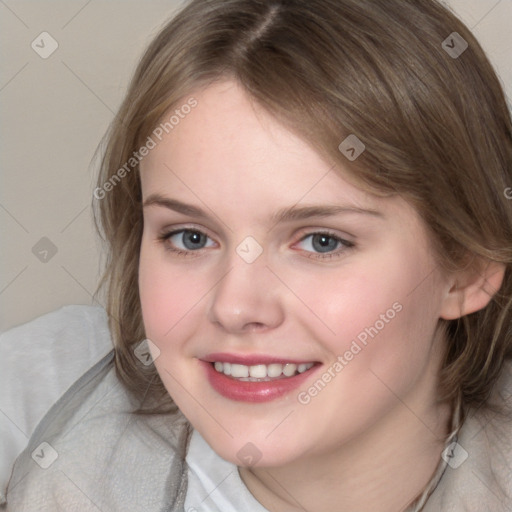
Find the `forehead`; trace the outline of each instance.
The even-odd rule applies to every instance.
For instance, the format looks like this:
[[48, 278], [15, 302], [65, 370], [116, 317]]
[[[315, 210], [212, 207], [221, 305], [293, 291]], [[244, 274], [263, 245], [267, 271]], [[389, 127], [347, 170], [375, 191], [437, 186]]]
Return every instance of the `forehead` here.
[[141, 163], [142, 189], [144, 200], [153, 194], [169, 196], [194, 204], [225, 210], [227, 215], [236, 216], [241, 211], [263, 212], [267, 218], [280, 209], [297, 204], [339, 204], [368, 209], [392, 209], [396, 200], [382, 199], [358, 188], [348, 179], [346, 170], [326, 160], [304, 140], [290, 131], [253, 101], [236, 82], [224, 81], [193, 92], [192, 96], [198, 103], [188, 114], [180, 116], [179, 122], [159, 141]]
[[254, 102], [236, 82], [227, 81], [215, 84], [195, 92], [193, 96], [197, 102], [197, 106], [174, 126], [168, 134], [164, 134], [163, 138], [151, 152], [142, 164], [143, 169], [148, 167], [155, 168], [165, 162], [172, 163], [174, 168], [187, 170], [200, 172], [206, 169], [232, 173], [231, 179], [236, 179], [242, 176], [249, 177], [249, 171], [259, 168], [262, 176], [265, 167], [288, 169], [292, 165], [297, 172], [302, 166], [295, 165], [296, 161], [304, 159], [315, 167], [327, 165], [307, 144], [286, 129]]

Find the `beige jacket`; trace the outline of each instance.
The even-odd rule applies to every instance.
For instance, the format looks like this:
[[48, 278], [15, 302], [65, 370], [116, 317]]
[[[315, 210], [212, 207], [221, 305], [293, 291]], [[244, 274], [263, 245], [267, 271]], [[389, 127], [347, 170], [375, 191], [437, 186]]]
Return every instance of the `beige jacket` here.
[[[182, 416], [141, 416], [130, 413], [137, 405], [118, 380], [113, 365], [112, 351], [73, 385], [51, 409], [36, 429], [26, 449], [17, 460], [8, 486], [7, 503], [0, 509], [16, 512], [100, 511], [183, 512], [187, 485], [185, 456], [191, 429]], [[512, 512], [512, 419], [496, 415], [486, 415], [477, 410], [472, 412], [458, 431], [457, 445], [451, 446], [432, 481], [433, 493], [425, 492], [426, 503], [420, 503], [410, 509], [428, 512]], [[494, 393], [494, 399], [512, 411], [512, 362], [508, 361]]]

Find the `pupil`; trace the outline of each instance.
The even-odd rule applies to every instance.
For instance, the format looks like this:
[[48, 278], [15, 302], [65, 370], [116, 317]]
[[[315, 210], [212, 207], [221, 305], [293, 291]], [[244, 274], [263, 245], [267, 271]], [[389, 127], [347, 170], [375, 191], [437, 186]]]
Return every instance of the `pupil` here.
[[188, 235], [184, 236], [183, 238], [183, 242], [187, 249], [197, 249], [197, 245], [198, 245], [205, 241], [203, 240], [204, 236], [203, 234], [196, 232], [189, 232]]
[[313, 247], [319, 252], [328, 252], [332, 250], [336, 249], [337, 241], [332, 237], [324, 235], [315, 235], [313, 238]]

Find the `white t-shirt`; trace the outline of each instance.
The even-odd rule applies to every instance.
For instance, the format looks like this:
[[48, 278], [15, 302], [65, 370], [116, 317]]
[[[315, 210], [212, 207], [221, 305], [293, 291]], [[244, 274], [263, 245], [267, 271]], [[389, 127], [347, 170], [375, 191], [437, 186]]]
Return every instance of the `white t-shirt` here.
[[198, 432], [194, 430], [192, 434], [186, 459], [188, 466], [188, 485], [185, 503], [185, 512], [269, 512], [252, 495], [241, 479], [236, 465], [226, 461], [214, 452]]

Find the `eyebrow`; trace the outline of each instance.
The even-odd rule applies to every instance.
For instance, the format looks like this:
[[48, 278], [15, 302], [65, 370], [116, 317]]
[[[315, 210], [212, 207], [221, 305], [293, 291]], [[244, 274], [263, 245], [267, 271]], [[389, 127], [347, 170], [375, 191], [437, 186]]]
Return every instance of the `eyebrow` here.
[[[312, 206], [294, 206], [282, 209], [273, 214], [270, 218], [271, 223], [275, 224], [293, 221], [304, 220], [313, 217], [327, 217], [349, 213], [364, 214], [384, 219], [384, 215], [380, 212], [374, 209], [368, 208], [361, 208], [350, 205], [316, 205]], [[209, 218], [206, 212], [199, 207], [184, 203], [180, 201], [162, 196], [159, 194], [151, 194], [143, 203], [143, 207], [156, 205], [187, 215], [202, 219]]]

